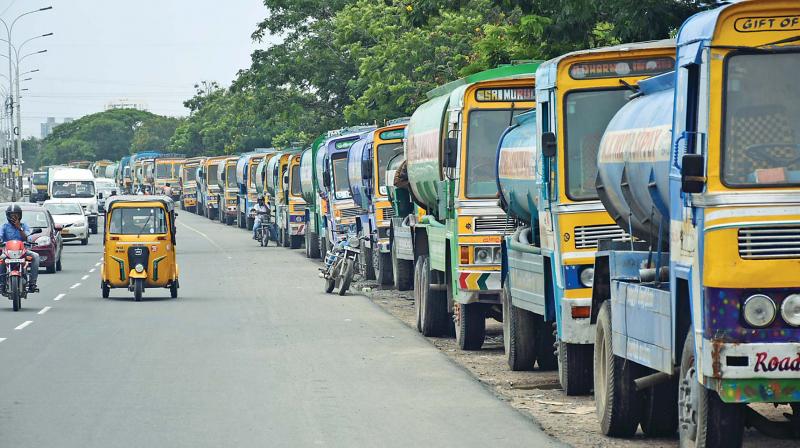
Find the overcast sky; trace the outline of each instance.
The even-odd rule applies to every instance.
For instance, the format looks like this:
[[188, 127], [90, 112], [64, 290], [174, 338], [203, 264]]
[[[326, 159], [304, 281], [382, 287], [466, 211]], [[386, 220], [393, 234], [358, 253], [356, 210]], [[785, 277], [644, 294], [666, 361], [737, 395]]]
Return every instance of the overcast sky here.
[[[47, 48], [47, 53], [30, 57], [21, 63], [21, 71], [41, 69], [21, 86], [30, 90], [22, 94], [23, 135], [40, 136], [40, 122], [52, 116], [60, 123], [64, 117], [78, 117], [103, 110], [108, 103], [126, 99], [136, 103], [143, 103], [154, 113], [182, 117], [189, 113], [181, 103], [194, 93], [193, 84], [203, 80], [213, 80], [227, 86], [240, 69], [249, 67], [252, 50], [267, 45], [253, 43], [249, 36], [267, 12], [261, 0], [0, 0], [0, 16], [9, 23], [21, 13], [51, 5], [54, 10], [37, 13], [21, 18], [13, 29], [12, 41], [17, 44], [32, 36], [53, 32], [54, 36], [33, 41], [25, 45], [22, 54]], [[9, 69], [0, 57], [0, 73], [6, 75]], [[0, 44], [0, 54], [6, 54], [5, 44]], [[0, 83], [7, 86], [8, 81], [0, 76]]]

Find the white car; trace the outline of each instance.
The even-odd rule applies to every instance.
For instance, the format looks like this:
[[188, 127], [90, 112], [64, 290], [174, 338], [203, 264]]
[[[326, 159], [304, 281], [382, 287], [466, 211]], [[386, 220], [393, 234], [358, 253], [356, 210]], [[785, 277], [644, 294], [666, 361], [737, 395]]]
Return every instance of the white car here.
[[118, 189], [113, 179], [97, 178], [95, 181], [95, 189], [97, 194], [98, 200], [98, 209], [99, 213], [105, 213], [105, 203], [108, 198], [116, 194]]
[[55, 200], [46, 200], [43, 205], [46, 209], [50, 211], [55, 224], [63, 226], [61, 233], [63, 241], [71, 241], [80, 240], [82, 245], [87, 245], [90, 233], [88, 218], [80, 204], [76, 202]]

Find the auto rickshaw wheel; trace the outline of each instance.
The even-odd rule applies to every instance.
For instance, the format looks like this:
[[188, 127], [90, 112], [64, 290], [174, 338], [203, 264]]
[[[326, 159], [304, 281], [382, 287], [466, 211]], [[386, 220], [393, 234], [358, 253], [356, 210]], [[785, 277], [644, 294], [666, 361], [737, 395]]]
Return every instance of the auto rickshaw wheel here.
[[179, 282], [175, 281], [170, 285], [170, 295], [172, 299], [178, 298], [178, 283]]
[[137, 302], [141, 301], [144, 288], [144, 279], [135, 279], [134, 282], [134, 300]]
[[101, 288], [102, 298], [109, 298], [110, 294], [110, 288], [106, 283], [101, 281]]

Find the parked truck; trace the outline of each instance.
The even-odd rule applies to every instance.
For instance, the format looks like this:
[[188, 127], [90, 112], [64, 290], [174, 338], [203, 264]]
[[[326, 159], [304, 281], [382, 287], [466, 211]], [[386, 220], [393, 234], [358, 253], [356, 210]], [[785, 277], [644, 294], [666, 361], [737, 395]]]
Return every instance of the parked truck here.
[[258, 181], [257, 172], [259, 164], [264, 158], [265, 154], [271, 152], [275, 152], [273, 148], [267, 149], [266, 148], [243, 154], [239, 158], [236, 167], [236, 178], [238, 191], [237, 196], [237, 223], [238, 227], [252, 230], [254, 223], [254, 218], [250, 217], [248, 212], [252, 206], [256, 203], [259, 194], [258, 189]]
[[[796, 1], [761, 0], [730, 3], [688, 18], [677, 35], [676, 71], [639, 82], [630, 101], [613, 117], [603, 135], [597, 160], [599, 197], [609, 214], [638, 239], [634, 242], [602, 242], [595, 259], [591, 318], [596, 321], [594, 386], [598, 417], [604, 434], [625, 437], [635, 434], [639, 425], [649, 436], [679, 432], [681, 446], [740, 447], [745, 426], [752, 426], [772, 434], [798, 434], [800, 407], [800, 285], [798, 274], [800, 227], [800, 90], [795, 82], [800, 65], [798, 38], [800, 7]], [[754, 403], [790, 404], [793, 412], [782, 422], [767, 420], [747, 405]]]
[[192, 213], [198, 213], [198, 195], [197, 172], [198, 168], [203, 161], [204, 157], [187, 158], [180, 168], [179, 182], [181, 186], [181, 208]]
[[365, 138], [355, 143], [349, 154], [348, 171], [351, 192], [354, 202], [364, 213], [358, 216], [356, 221], [358, 234], [361, 239], [360, 271], [368, 279], [376, 279], [379, 285], [385, 286], [393, 283], [391, 255], [389, 240], [390, 221], [393, 216], [391, 205], [388, 200], [386, 186], [386, 167], [391, 159], [402, 152], [404, 132], [408, 118], [390, 121], [387, 125], [367, 134]]
[[307, 202], [303, 220], [305, 224], [305, 241], [306, 257], [311, 258], [319, 258], [324, 255], [321, 251], [320, 238], [323, 229], [322, 225], [325, 203], [320, 195], [322, 182], [321, 177], [321, 170], [324, 154], [320, 149], [324, 146], [325, 136], [320, 136], [307, 148], [301, 153], [300, 169], [302, 198]]
[[427, 213], [417, 221], [414, 214], [408, 217], [413, 243], [415, 263], [414, 293], [420, 331], [427, 336], [443, 336], [455, 331], [458, 347], [467, 350], [480, 349], [484, 342], [486, 317], [502, 320], [501, 301], [500, 244], [502, 235], [512, 225], [497, 203], [498, 193], [494, 170], [498, 139], [515, 115], [534, 107], [534, 73], [539, 63], [526, 63], [489, 70], [449, 84], [429, 93], [430, 100], [419, 107], [412, 116], [406, 131], [405, 153], [409, 185], [414, 196]]
[[218, 219], [220, 206], [219, 199], [220, 188], [217, 180], [219, 171], [224, 163], [225, 156], [207, 157], [200, 163], [197, 175], [198, 190], [197, 194], [198, 200], [198, 205], [201, 215], [212, 220]]
[[185, 156], [176, 154], [165, 154], [154, 159], [154, 170], [151, 187], [151, 191], [156, 194], [160, 194], [168, 183], [172, 191], [172, 199], [177, 202], [180, 200], [182, 187], [180, 180], [182, 166], [185, 162]]
[[[513, 370], [531, 370], [536, 362], [542, 370], [558, 367], [560, 384], [568, 395], [588, 394], [592, 388], [594, 327], [590, 322], [592, 282], [594, 258], [599, 240], [628, 241], [630, 235], [615, 223], [600, 203], [595, 188], [596, 172], [595, 163], [600, 137], [609, 121], [632, 93], [625, 85], [674, 69], [674, 40], [644, 42], [573, 52], [543, 63], [536, 71], [537, 113], [531, 113], [505, 134], [498, 155], [498, 175], [502, 205], [516, 222], [515, 229], [504, 238], [503, 252], [504, 310], [504, 343], [509, 367]], [[555, 322], [557, 358], [553, 354], [552, 329]], [[535, 145], [543, 139], [547, 141], [548, 147]], [[540, 126], [535, 126], [538, 115]]]
[[219, 222], [228, 225], [233, 225], [237, 218], [238, 208], [237, 201], [238, 188], [236, 178], [236, 167], [238, 160], [238, 156], [227, 156], [220, 162], [220, 166], [217, 172], [217, 184], [219, 188], [218, 196], [219, 212], [218, 216]]

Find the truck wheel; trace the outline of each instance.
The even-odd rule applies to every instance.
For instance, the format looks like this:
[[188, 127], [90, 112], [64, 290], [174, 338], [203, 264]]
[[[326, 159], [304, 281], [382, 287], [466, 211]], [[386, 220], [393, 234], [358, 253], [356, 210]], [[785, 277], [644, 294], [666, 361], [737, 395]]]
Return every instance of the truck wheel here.
[[379, 250], [373, 251], [373, 265], [376, 272], [376, 277], [377, 281], [380, 286], [389, 286], [393, 284], [393, 269], [391, 255], [390, 253], [384, 253]]
[[354, 270], [355, 268], [353, 260], [347, 259], [344, 263], [342, 270], [340, 274], [341, 278], [338, 294], [340, 296], [344, 296], [349, 288], [354, 275]]
[[246, 228], [248, 231], [252, 231], [254, 226], [254, 218], [251, 218], [247, 217], [246, 220], [245, 224]]
[[559, 372], [559, 381], [566, 394], [570, 396], [590, 394], [592, 388], [594, 375], [593, 346], [590, 344], [572, 344], [558, 341], [558, 354], [557, 361]]
[[506, 280], [501, 296], [503, 309], [503, 342], [508, 365], [512, 371], [526, 371], [533, 370], [536, 359], [536, 329], [530, 312], [513, 306], [511, 302], [511, 294], [509, 285]]
[[698, 375], [696, 371], [694, 334], [690, 328], [683, 348], [679, 380], [679, 446], [684, 447], [706, 448], [725, 447], [738, 447], [742, 445], [743, 431], [745, 420], [745, 405], [724, 403], [715, 391], [709, 390], [698, 382]]
[[302, 246], [303, 242], [303, 236], [299, 235], [293, 235], [291, 236], [290, 237], [290, 248], [293, 249], [298, 249]]
[[393, 246], [391, 253], [391, 258], [394, 284], [396, 289], [399, 291], [406, 291], [411, 290], [414, 286], [416, 279], [414, 271], [414, 265], [410, 261], [398, 259], [395, 248]]
[[430, 266], [430, 258], [426, 255], [422, 255], [417, 258], [417, 263], [421, 263], [419, 281], [415, 283], [415, 304], [418, 302], [420, 317], [420, 331], [425, 336], [445, 336], [448, 325], [449, 314], [447, 308], [446, 291], [437, 287], [440, 285], [431, 285], [433, 278], [433, 272]]
[[90, 230], [92, 234], [97, 234], [98, 232], [98, 225], [96, 221], [94, 224], [90, 226]]
[[486, 316], [483, 304], [477, 303], [469, 304], [455, 304], [455, 324], [456, 342], [460, 349], [465, 350], [480, 350], [484, 342], [485, 336], [485, 326]]
[[291, 237], [289, 234], [288, 228], [287, 230], [282, 231], [282, 246], [288, 249], [291, 245]]
[[674, 435], [677, 429], [678, 423], [677, 381], [672, 380], [670, 381], [656, 385], [642, 392], [643, 408], [641, 422], [641, 426], [644, 433], [650, 437], [670, 437]]
[[319, 238], [317, 234], [312, 232], [307, 231], [305, 235], [305, 245], [307, 259], [308, 258], [314, 259], [319, 258]]
[[[545, 321], [543, 316], [536, 316], [540, 319], [540, 323], [537, 329], [536, 342], [537, 350], [537, 363], [541, 371], [549, 371], [558, 370], [559, 362], [556, 352], [555, 321]], [[592, 359], [591, 345], [588, 354], [590, 363]], [[590, 378], [587, 382], [592, 383]]]
[[597, 414], [603, 434], [614, 437], [630, 437], [635, 434], [641, 417], [641, 398], [635, 387], [633, 381], [637, 376], [637, 364], [614, 355], [612, 342], [611, 313], [610, 301], [605, 301], [601, 307], [597, 319], [594, 358], [596, 373], [594, 377], [594, 392]]
[[320, 234], [318, 240], [319, 245], [320, 258], [324, 261], [326, 257], [328, 252], [327, 239], [326, 235], [324, 234]]
[[[418, 288], [414, 288], [413, 293], [414, 304], [415, 312], [416, 328], [420, 333], [422, 332], [421, 319], [421, 301], [420, 292]], [[416, 262], [414, 265], [414, 284], [420, 284], [422, 275], [421, 273], [422, 263]]]
[[360, 254], [358, 260], [360, 273], [361, 272], [366, 280], [376, 280], [375, 270], [373, 264], [373, 250], [366, 247], [364, 241], [360, 241]]

